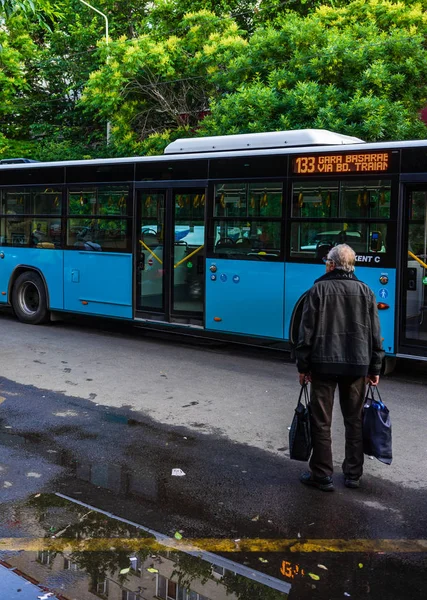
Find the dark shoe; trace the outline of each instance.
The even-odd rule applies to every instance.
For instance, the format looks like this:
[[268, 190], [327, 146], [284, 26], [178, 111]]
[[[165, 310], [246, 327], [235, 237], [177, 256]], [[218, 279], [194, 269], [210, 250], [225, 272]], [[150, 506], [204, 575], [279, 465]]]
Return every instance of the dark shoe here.
[[348, 488], [352, 489], [356, 489], [360, 487], [360, 478], [351, 478], [345, 477], [344, 485]]
[[310, 472], [306, 472], [301, 474], [300, 479], [301, 483], [310, 486], [315, 487], [322, 491], [334, 491], [333, 481], [331, 477], [315, 478]]

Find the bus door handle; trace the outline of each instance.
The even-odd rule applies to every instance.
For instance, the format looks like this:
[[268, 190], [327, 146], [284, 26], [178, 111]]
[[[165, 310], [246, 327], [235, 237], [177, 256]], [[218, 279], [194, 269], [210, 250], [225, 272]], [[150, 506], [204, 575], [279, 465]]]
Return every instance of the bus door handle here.
[[140, 259], [138, 263], [138, 270], [140, 271], [144, 271], [145, 269], [145, 254], [143, 253], [141, 253]]

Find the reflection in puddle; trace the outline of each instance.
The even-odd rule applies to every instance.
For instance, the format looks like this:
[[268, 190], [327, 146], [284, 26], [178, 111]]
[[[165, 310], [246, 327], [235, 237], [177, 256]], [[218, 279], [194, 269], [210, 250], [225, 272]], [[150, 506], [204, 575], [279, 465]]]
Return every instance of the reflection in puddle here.
[[[8, 523], [10, 530], [25, 523], [27, 537], [1, 538], [0, 543], [0, 599], [39, 600], [45, 594], [47, 600], [240, 600], [327, 600], [350, 597], [354, 600], [367, 598], [412, 599], [425, 598], [426, 555], [423, 551], [416, 552], [414, 542], [407, 547], [412, 549], [403, 556], [397, 552], [357, 551], [300, 551], [296, 549], [286, 551], [277, 549], [286, 545], [286, 540], [235, 539], [186, 540], [178, 531], [173, 538], [105, 512], [60, 494], [36, 494], [23, 504], [13, 506], [13, 522]], [[254, 547], [265, 545], [265, 551], [250, 550], [251, 543]], [[14, 530], [17, 535], [23, 535], [21, 528]], [[26, 592], [14, 596], [18, 589]], [[230, 549], [230, 542], [235, 545], [234, 551]], [[353, 540], [355, 547], [361, 541]]]
[[[55, 427], [55, 436], [16, 430], [0, 431], [0, 444], [13, 451], [37, 454], [37, 463], [25, 458], [25, 498], [30, 485], [45, 483], [36, 476], [66, 472], [66, 479], [57, 480], [55, 486], [68, 494], [138, 522], [149, 523], [158, 530], [169, 532], [169, 537], [62, 495], [37, 494], [24, 504], [1, 503], [0, 526], [4, 536], [14, 535], [12, 539], [0, 538], [0, 600], [11, 600], [14, 596], [5, 591], [9, 575], [31, 578], [23, 581], [21, 590], [38, 589], [38, 596], [28, 596], [28, 600], [37, 600], [40, 590], [56, 594], [49, 600], [154, 600], [279, 600], [350, 599], [426, 600], [427, 544], [426, 539], [374, 539], [394, 529], [386, 523], [404, 519], [396, 509], [381, 510], [381, 526], [371, 519], [373, 539], [314, 539], [304, 539], [304, 531], [295, 539], [282, 539], [288, 534], [287, 527], [280, 527], [254, 512], [233, 511], [225, 495], [242, 485], [241, 479], [230, 476], [225, 485], [208, 486], [210, 475], [206, 476], [198, 448], [193, 448], [194, 440], [167, 432], [165, 437], [150, 436], [145, 429], [140, 441], [129, 443], [122, 452], [94, 446], [91, 442], [99, 434], [94, 430], [74, 430], [70, 425]], [[5, 465], [0, 486], [13, 486], [8, 493], [20, 487], [14, 469]], [[373, 500], [362, 500], [364, 512], [383, 508]], [[179, 466], [193, 477], [171, 477], [171, 469]], [[338, 518], [326, 511], [326, 527], [319, 530], [329, 535], [328, 523]], [[283, 521], [286, 525], [299, 514], [283, 511]], [[188, 540], [190, 534], [205, 535], [204, 539]], [[260, 484], [255, 477], [244, 485]], [[26, 600], [23, 590], [16, 597]], [[223, 539], [230, 534], [239, 539]], [[302, 503], [302, 512], [310, 510]]]
[[[291, 584], [224, 557], [191, 547], [182, 552], [175, 547], [182, 543], [144, 527], [131, 523], [59, 495], [38, 494], [18, 509], [26, 519], [36, 523], [39, 537], [4, 540], [2, 545], [8, 547], [0, 552], [1, 565], [32, 582], [32, 586], [57, 595], [49, 597], [67, 600], [93, 600], [98, 597], [113, 600], [278, 600], [287, 598]], [[5, 571], [0, 569], [0, 589], [5, 590], [6, 580]]]

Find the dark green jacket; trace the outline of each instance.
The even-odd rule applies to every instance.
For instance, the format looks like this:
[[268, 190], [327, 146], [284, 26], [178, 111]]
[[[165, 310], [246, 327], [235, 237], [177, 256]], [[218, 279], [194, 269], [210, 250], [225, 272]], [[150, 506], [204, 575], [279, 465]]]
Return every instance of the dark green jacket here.
[[300, 326], [298, 343], [296, 348], [297, 368], [300, 373], [310, 372], [327, 375], [362, 376], [380, 374], [383, 355], [380, 327], [376, 299], [371, 289], [353, 274], [338, 269], [334, 269], [317, 280], [307, 294]]

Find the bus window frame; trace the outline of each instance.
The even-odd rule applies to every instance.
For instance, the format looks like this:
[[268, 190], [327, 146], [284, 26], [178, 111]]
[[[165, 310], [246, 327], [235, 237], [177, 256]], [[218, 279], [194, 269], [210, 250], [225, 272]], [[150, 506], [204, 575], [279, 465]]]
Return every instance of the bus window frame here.
[[[258, 178], [212, 179], [208, 180], [208, 197], [206, 215], [207, 247], [206, 258], [221, 260], [239, 260], [253, 262], [285, 262], [287, 207], [287, 199], [286, 192], [288, 179], [285, 177]], [[250, 221], [273, 222], [280, 222], [281, 245], [279, 254], [275, 257], [264, 257], [256, 258], [242, 254], [240, 257], [230, 256], [218, 256], [214, 249], [215, 227], [215, 223], [220, 221], [231, 222], [245, 219]], [[266, 182], [279, 183], [282, 187], [282, 213], [280, 217], [224, 217], [215, 215], [215, 186], [222, 183], [229, 184], [253, 184]]]
[[[102, 248], [102, 252], [107, 253], [117, 253], [134, 255], [134, 224], [135, 218], [134, 214], [135, 196], [135, 187], [134, 182], [124, 181], [115, 181], [111, 182], [97, 182], [93, 183], [84, 182], [80, 184], [76, 183], [69, 183], [64, 186], [65, 199], [63, 207], [65, 224], [64, 229], [63, 250], [81, 251], [82, 249], [68, 243], [68, 222], [71, 220], [82, 220], [92, 218], [92, 219], [114, 221], [126, 221], [126, 244], [125, 248], [116, 248], [106, 249]], [[104, 215], [100, 214], [82, 215], [73, 215], [69, 213], [69, 205], [70, 191], [74, 191], [78, 189], [84, 190], [108, 188], [118, 186], [125, 186], [129, 189], [126, 204], [126, 213], [122, 215]]]
[[[36, 213], [38, 214], [24, 213], [18, 216], [21, 218], [35, 219], [38, 217], [43, 219], [47, 218], [60, 220], [61, 228], [60, 243], [59, 247], [55, 247], [54, 250], [64, 250], [66, 238], [64, 233], [66, 224], [65, 210], [66, 194], [66, 185], [62, 183], [63, 184], [34, 184], [12, 185], [4, 185], [0, 186], [0, 195], [2, 192], [11, 193], [28, 188], [37, 189], [46, 189], [46, 187], [54, 187], [61, 191], [61, 210], [59, 214], [45, 213]], [[0, 247], [11, 248], [15, 247], [34, 248], [30, 243], [30, 239], [28, 243], [21, 246], [17, 246], [13, 244], [3, 243]], [[3, 213], [0, 205], [0, 219], [4, 220], [14, 216]]]
[[[302, 176], [293, 176], [288, 178], [288, 185], [286, 196], [289, 200], [285, 217], [286, 227], [286, 241], [285, 258], [286, 262], [304, 264], [320, 264], [317, 257], [296, 257], [291, 255], [291, 229], [293, 223], [341, 223], [345, 222], [352, 223], [387, 223], [389, 237], [392, 241], [390, 246], [391, 250], [381, 255], [383, 259], [380, 264], [364, 263], [363, 266], [397, 269], [398, 254], [397, 250], [399, 194], [399, 173], [385, 173], [383, 178], [376, 173], [371, 174], [367, 177], [361, 177], [361, 173], [338, 177], [327, 175], [316, 175], [312, 177]], [[355, 217], [347, 218], [343, 217], [331, 218], [308, 218], [292, 216], [293, 186], [316, 181], [317, 180], [323, 183], [332, 182], [338, 182], [339, 195], [341, 191], [341, 183], [349, 181], [375, 181], [379, 179], [386, 179], [391, 181], [390, 209], [390, 216], [386, 219], [381, 219], [374, 217], [365, 218]], [[358, 253], [364, 256], [375, 256], [376, 253]], [[292, 160], [289, 167], [292, 168]]]

